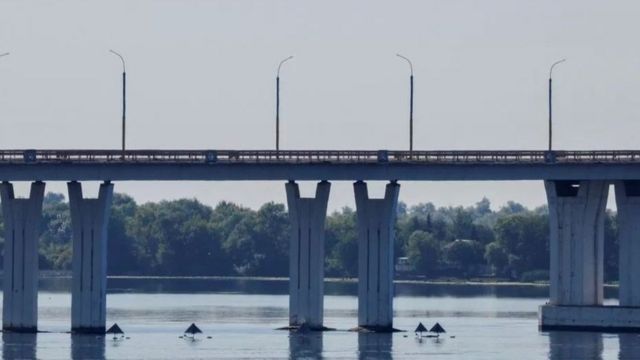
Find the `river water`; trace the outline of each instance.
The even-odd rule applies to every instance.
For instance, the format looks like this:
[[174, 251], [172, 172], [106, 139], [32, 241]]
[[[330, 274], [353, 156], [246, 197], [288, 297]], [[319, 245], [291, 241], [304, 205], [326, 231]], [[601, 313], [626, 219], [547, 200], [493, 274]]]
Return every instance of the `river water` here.
[[[36, 335], [2, 333], [2, 354], [5, 359], [236, 359], [248, 358], [269, 359], [569, 359], [640, 359], [640, 336], [633, 334], [620, 335], [595, 333], [539, 332], [537, 328], [537, 308], [546, 301], [547, 291], [545, 287], [523, 286], [489, 286], [397, 284], [396, 289], [394, 326], [408, 332], [391, 334], [362, 334], [346, 331], [356, 325], [357, 313], [356, 285], [352, 283], [326, 283], [325, 325], [337, 330], [322, 333], [292, 334], [275, 328], [287, 325], [288, 315], [287, 281], [189, 279], [171, 280], [149, 279], [109, 279], [108, 325], [117, 322], [126, 333], [127, 338], [115, 341], [108, 337], [69, 335], [71, 298], [68, 279], [42, 281], [39, 296], [39, 328], [42, 332]], [[412, 332], [420, 320], [428, 327], [438, 321], [448, 332], [438, 339], [429, 338], [417, 339]], [[194, 341], [180, 338], [184, 330], [193, 321], [205, 332]]]

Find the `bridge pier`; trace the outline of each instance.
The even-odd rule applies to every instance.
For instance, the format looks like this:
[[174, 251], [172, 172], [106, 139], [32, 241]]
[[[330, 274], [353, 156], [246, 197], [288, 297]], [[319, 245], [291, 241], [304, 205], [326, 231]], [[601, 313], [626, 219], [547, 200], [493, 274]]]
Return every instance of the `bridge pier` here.
[[370, 199], [368, 195], [367, 184], [359, 180], [354, 185], [357, 215], [358, 237], [358, 328], [381, 332], [388, 332], [393, 331], [393, 309], [394, 245], [394, 226], [400, 185], [394, 181], [386, 185], [385, 195], [383, 199]]
[[639, 259], [640, 251], [640, 181], [617, 181], [615, 184], [615, 190], [617, 209], [619, 253], [619, 306], [640, 307], [640, 263]]
[[324, 269], [324, 248], [326, 212], [330, 189], [330, 183], [326, 181], [319, 182], [317, 185], [315, 198], [301, 198], [298, 184], [290, 180], [285, 186], [287, 197], [289, 218], [291, 223], [290, 244], [290, 259], [289, 274], [290, 279], [289, 318], [289, 327], [297, 327], [305, 324], [316, 331], [324, 329], [323, 323]]
[[2, 205], [5, 235], [4, 255], [3, 302], [3, 330], [18, 332], [37, 332], [37, 306], [38, 284], [38, 247], [39, 225], [42, 215], [42, 207], [45, 187], [45, 183], [39, 181], [31, 183], [30, 197], [26, 199], [17, 199], [14, 195], [13, 184], [6, 182], [0, 183], [0, 194]]
[[113, 185], [109, 182], [104, 182], [100, 186], [98, 199], [83, 198], [81, 183], [73, 181], [68, 183], [69, 200], [72, 224], [73, 240], [72, 281], [72, 333], [89, 333], [104, 334], [106, 322], [106, 283], [107, 239], [107, 226], [113, 191]]
[[589, 330], [603, 325], [603, 286], [604, 222], [609, 183], [605, 181], [594, 180], [590, 181], [545, 181], [549, 210], [550, 242], [550, 302], [540, 307], [539, 322], [541, 330], [565, 329], [570, 330]]

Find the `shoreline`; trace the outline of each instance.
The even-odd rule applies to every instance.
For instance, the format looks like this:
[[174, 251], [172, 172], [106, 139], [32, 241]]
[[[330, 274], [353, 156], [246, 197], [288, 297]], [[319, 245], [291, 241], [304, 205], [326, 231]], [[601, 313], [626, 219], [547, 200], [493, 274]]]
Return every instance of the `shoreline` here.
[[[458, 279], [432, 279], [428, 280], [412, 279], [396, 279], [393, 284], [408, 285], [439, 285], [462, 286], [509, 286], [532, 287], [549, 287], [548, 282], [534, 282], [504, 281], [492, 279], [484, 280], [470, 279], [472, 280]], [[109, 275], [106, 279], [115, 280], [195, 280], [204, 281], [208, 280], [231, 281], [261, 281], [284, 282], [288, 281], [289, 277], [272, 277], [250, 276], [179, 276], [157, 275]], [[328, 277], [324, 279], [324, 283], [333, 283], [356, 284], [358, 279], [356, 278], [344, 278]], [[47, 274], [46, 272], [40, 274], [40, 279], [71, 279], [71, 274], [57, 272], [53, 274]], [[605, 283], [603, 287], [612, 288], [618, 288], [618, 283]]]

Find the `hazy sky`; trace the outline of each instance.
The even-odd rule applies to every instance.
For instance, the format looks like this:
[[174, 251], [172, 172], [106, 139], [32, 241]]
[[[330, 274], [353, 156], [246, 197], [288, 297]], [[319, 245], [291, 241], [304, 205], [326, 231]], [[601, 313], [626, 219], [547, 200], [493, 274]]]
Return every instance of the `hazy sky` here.
[[[112, 47], [126, 56], [128, 77], [128, 148], [135, 149], [270, 149], [274, 147], [274, 77], [278, 61], [291, 54], [296, 57], [282, 69], [281, 148], [286, 149], [406, 149], [408, 145], [408, 65], [394, 55], [399, 52], [413, 59], [415, 71], [415, 149], [543, 149], [546, 145], [548, 67], [555, 59], [568, 58], [555, 72], [554, 140], [557, 149], [638, 149], [640, 106], [640, 48], [638, 44], [640, 5], [637, 1], [482, 0], [358, 1], [63, 1], [4, 1], [0, 2], [0, 52], [11, 51], [11, 55], [0, 59], [0, 148], [118, 148], [120, 144], [120, 61], [107, 51]], [[116, 191], [129, 193], [139, 201], [193, 197], [211, 205], [229, 199], [255, 208], [267, 200], [285, 201], [282, 182], [143, 182], [117, 183]], [[533, 207], [545, 202], [542, 182], [404, 182], [399, 198], [409, 204], [430, 201], [440, 205], [470, 205], [486, 195], [496, 207], [511, 199]], [[351, 182], [336, 182], [331, 190], [330, 209], [354, 204]], [[383, 183], [371, 184], [372, 195], [382, 195]], [[66, 192], [64, 183], [51, 183], [47, 189]], [[311, 183], [303, 183], [303, 196], [313, 191]], [[95, 194], [98, 188], [92, 183], [86, 192]]]

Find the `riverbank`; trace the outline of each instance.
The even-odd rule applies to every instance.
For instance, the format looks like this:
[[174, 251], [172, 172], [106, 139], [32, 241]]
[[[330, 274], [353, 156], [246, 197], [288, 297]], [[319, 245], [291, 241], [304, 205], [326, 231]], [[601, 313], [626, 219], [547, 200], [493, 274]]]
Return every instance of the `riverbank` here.
[[[529, 282], [513, 281], [495, 278], [480, 278], [466, 279], [442, 278], [440, 279], [395, 279], [394, 284], [439, 285], [466, 286], [517, 286], [540, 287], [548, 287], [549, 283], [545, 281]], [[271, 277], [249, 276], [185, 276], [131, 275], [113, 275], [106, 278], [111, 279], [150, 280], [197, 280], [262, 281], [284, 282], [290, 279], [287, 277]], [[41, 271], [40, 276], [41, 279], [71, 279], [71, 272], [65, 271]], [[357, 278], [343, 278], [327, 277], [324, 281], [328, 283], [357, 283]], [[618, 283], [604, 283], [604, 287], [618, 288]]]

